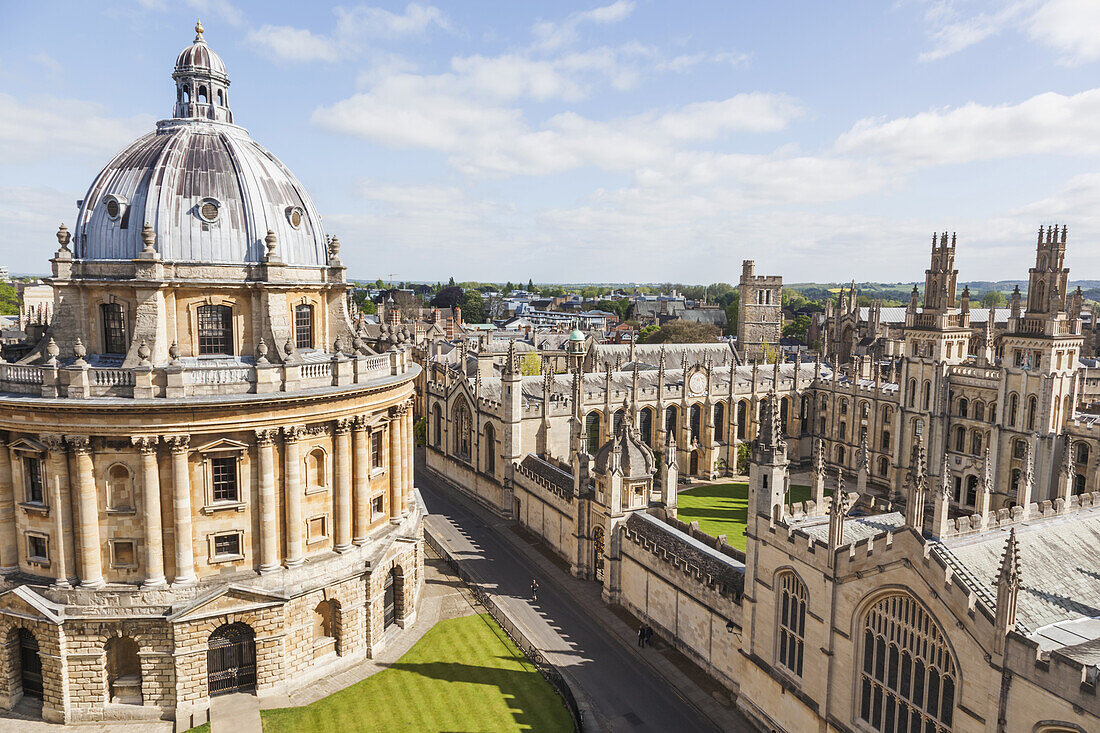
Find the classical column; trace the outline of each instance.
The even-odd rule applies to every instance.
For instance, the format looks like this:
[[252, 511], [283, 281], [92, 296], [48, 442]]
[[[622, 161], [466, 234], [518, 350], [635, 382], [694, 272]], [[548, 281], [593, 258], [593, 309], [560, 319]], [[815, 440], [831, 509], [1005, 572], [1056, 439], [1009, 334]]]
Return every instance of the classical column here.
[[283, 428], [285, 453], [284, 490], [286, 509], [286, 558], [285, 563], [287, 567], [295, 567], [302, 564], [304, 555], [303, 544], [303, 531], [302, 502], [303, 488], [301, 482], [301, 463], [299, 442], [305, 431], [304, 426], [297, 425]]
[[69, 578], [70, 556], [68, 548], [69, 537], [65, 529], [64, 512], [64, 498], [69, 492], [69, 471], [64, 442], [61, 435], [40, 435], [40, 441], [47, 447], [47, 472], [49, 496], [48, 500], [53, 528], [53, 546], [51, 550], [51, 563], [55, 569], [56, 585], [63, 588], [72, 587]]
[[389, 485], [390, 489], [389, 504], [391, 522], [400, 523], [402, 478], [402, 463], [401, 458], [402, 452], [400, 420], [397, 406], [391, 409], [388, 425], [389, 437], [389, 455], [388, 459], [389, 473]]
[[75, 456], [76, 468], [76, 489], [79, 514], [77, 535], [80, 548], [80, 569], [81, 587], [98, 588], [105, 584], [102, 573], [102, 543], [99, 527], [99, 510], [90, 441], [88, 436], [71, 436], [66, 436], [66, 441], [71, 447]]
[[166, 585], [164, 572], [161, 492], [157, 454], [158, 436], [132, 436], [132, 442], [141, 451], [142, 477], [142, 494], [145, 554], [145, 580], [142, 586], [150, 588], [162, 587]]
[[273, 572], [279, 568], [277, 541], [277, 500], [275, 486], [275, 460], [274, 441], [278, 429], [255, 429], [257, 445], [259, 468], [260, 530], [260, 556], [259, 573], [264, 574]]
[[403, 468], [402, 516], [407, 516], [409, 512], [409, 503], [413, 488], [414, 458], [415, 444], [413, 436], [413, 415], [412, 404], [411, 400], [405, 404], [404, 417], [402, 421], [403, 429], [403, 450], [402, 454]]
[[371, 520], [370, 493], [370, 470], [369, 459], [370, 455], [368, 443], [370, 428], [367, 423], [366, 416], [357, 416], [354, 422], [353, 442], [354, 452], [354, 527], [353, 542], [358, 545], [366, 543]]
[[0, 572], [10, 572], [18, 569], [18, 560], [17, 541], [18, 535], [15, 510], [15, 493], [12, 473], [10, 452], [5, 441], [0, 441]]
[[335, 528], [335, 550], [342, 553], [352, 547], [352, 457], [351, 432], [354, 420], [350, 418], [341, 418], [336, 421], [335, 432], [335, 508], [336, 515]]
[[188, 452], [190, 435], [175, 435], [164, 437], [171, 451], [173, 476], [173, 498], [175, 545], [175, 584], [189, 584], [195, 582], [194, 553], [192, 523], [191, 488]]

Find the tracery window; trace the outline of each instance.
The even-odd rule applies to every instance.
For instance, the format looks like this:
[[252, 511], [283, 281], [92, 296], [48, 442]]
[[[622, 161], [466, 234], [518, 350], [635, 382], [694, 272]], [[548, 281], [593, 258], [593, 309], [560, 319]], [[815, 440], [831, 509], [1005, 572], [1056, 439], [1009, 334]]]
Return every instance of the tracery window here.
[[1035, 396], [1031, 396], [1028, 401], [1027, 424], [1027, 429], [1032, 432], [1035, 428], [1035, 424], [1037, 415], [1037, 400]]
[[675, 432], [677, 428], [677, 414], [675, 406], [669, 406], [665, 412], [665, 428], [666, 432]]
[[737, 406], [737, 425], [736, 436], [738, 440], [745, 440], [747, 432], [747, 425], [748, 403], [742, 399]]
[[494, 474], [496, 465], [496, 449], [495, 430], [491, 424], [486, 424], [484, 432], [485, 446], [485, 471], [490, 474]]
[[960, 398], [958, 405], [958, 415], [961, 417], [967, 417], [968, 409], [969, 404], [967, 398]]
[[955, 664], [942, 629], [916, 600], [906, 595], [896, 594], [880, 599], [867, 612], [863, 626], [863, 655], [859, 709], [859, 717], [877, 731], [922, 731], [926, 733], [945, 733], [951, 730], [956, 692]]
[[785, 572], [778, 579], [777, 587], [779, 612], [777, 642], [777, 663], [796, 676], [801, 677], [803, 669], [805, 626], [807, 595], [804, 585], [793, 572]]
[[625, 413], [622, 408], [614, 413], [613, 418], [613, 433], [616, 435], [620, 435]]
[[716, 440], [723, 442], [725, 438], [724, 411], [724, 403], [719, 402], [714, 405], [713, 412], [713, 422]]
[[1007, 423], [1009, 427], [1015, 427], [1017, 419], [1018, 401], [1018, 397], [1015, 393], [1011, 393], [1009, 400], [1009, 409], [1007, 419]]
[[586, 420], [586, 449], [588, 453], [593, 455], [598, 451], [600, 442], [600, 414], [594, 411], [587, 415]]
[[471, 456], [471, 439], [472, 421], [469, 407], [464, 401], [460, 401], [456, 407], [454, 417], [455, 434], [454, 443], [454, 452], [461, 459], [469, 461]]
[[639, 415], [639, 430], [642, 440], [652, 448], [652, 412], [651, 408], [647, 407], [642, 409]]
[[699, 442], [701, 438], [701, 411], [700, 406], [697, 404], [691, 407], [690, 412], [690, 425], [691, 437], [694, 442]]

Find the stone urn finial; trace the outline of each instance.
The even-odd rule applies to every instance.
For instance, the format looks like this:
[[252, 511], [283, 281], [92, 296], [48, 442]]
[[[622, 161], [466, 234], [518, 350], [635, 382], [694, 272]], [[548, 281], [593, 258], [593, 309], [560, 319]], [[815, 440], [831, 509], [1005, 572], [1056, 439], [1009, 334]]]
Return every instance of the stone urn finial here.
[[338, 239], [336, 236], [332, 236], [328, 243], [328, 250], [330, 257], [334, 257], [338, 256], [340, 249], [340, 244]]
[[143, 251], [146, 253], [152, 253], [156, 251], [154, 247], [156, 240], [156, 234], [151, 225], [147, 222], [142, 226], [141, 236], [144, 247]]
[[265, 364], [269, 363], [266, 357], [269, 348], [265, 340], [261, 337], [257, 345], [256, 354], [257, 352], [257, 363], [261, 364]]
[[60, 354], [60, 348], [52, 337], [48, 341], [46, 348], [46, 352], [49, 358], [49, 363], [56, 364], [58, 355]]
[[61, 223], [57, 232], [56, 236], [62, 250], [68, 251], [68, 246], [71, 240], [71, 234], [65, 224]]
[[288, 356], [294, 354], [295, 349], [292, 337], [288, 337], [283, 348]]
[[168, 352], [172, 363], [178, 364], [180, 360], [180, 350], [177, 342], [173, 341], [169, 348]]
[[342, 336], [338, 335], [334, 342], [334, 350], [337, 354], [342, 353], [343, 349], [343, 341]]
[[151, 355], [151, 350], [147, 343], [147, 339], [142, 339], [138, 349], [138, 354], [141, 366], [149, 366], [151, 365], [149, 360]]
[[[87, 350], [79, 336], [75, 341], [73, 348], [73, 352], [76, 359], [75, 364], [80, 365], [86, 364], [85, 357], [87, 354]], [[53, 343], [52, 338], [50, 343]]]
[[269, 229], [264, 239], [267, 250], [267, 258], [270, 259], [274, 256], [277, 243], [277, 238], [273, 230]]

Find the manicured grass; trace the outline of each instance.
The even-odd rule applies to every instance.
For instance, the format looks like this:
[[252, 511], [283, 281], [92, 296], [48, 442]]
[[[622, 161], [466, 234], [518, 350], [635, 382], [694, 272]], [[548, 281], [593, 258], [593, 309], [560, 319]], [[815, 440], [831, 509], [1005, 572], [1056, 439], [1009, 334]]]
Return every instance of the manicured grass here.
[[445, 620], [437, 624], [398, 661], [389, 668], [309, 706], [262, 711], [263, 731], [297, 733], [363, 731], [572, 731], [572, 721], [561, 699], [487, 614]]
[[[679, 493], [677, 499], [678, 512], [676, 517], [685, 522], [698, 521], [701, 530], [715, 537], [725, 533], [728, 545], [746, 550], [746, 539], [744, 535], [747, 519], [748, 484], [743, 482], [706, 485]], [[788, 503], [796, 503], [810, 498], [810, 486], [791, 484]], [[832, 493], [826, 489], [826, 494]]]

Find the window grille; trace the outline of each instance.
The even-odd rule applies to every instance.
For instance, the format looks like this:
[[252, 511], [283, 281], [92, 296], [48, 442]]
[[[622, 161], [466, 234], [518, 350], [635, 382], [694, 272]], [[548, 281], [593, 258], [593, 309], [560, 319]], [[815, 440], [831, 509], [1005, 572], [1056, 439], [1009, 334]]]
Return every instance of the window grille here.
[[207, 305], [198, 307], [198, 331], [199, 355], [226, 354], [232, 354], [232, 308], [222, 305]]
[[295, 344], [297, 349], [309, 349], [313, 348], [313, 306], [304, 304], [295, 306]]
[[125, 327], [124, 310], [122, 305], [117, 303], [103, 303], [101, 307], [104, 335], [104, 353], [113, 354], [125, 354], [127, 350]]
[[236, 457], [220, 457], [211, 459], [213, 495], [213, 501], [238, 501], [238, 494], [236, 464]]

